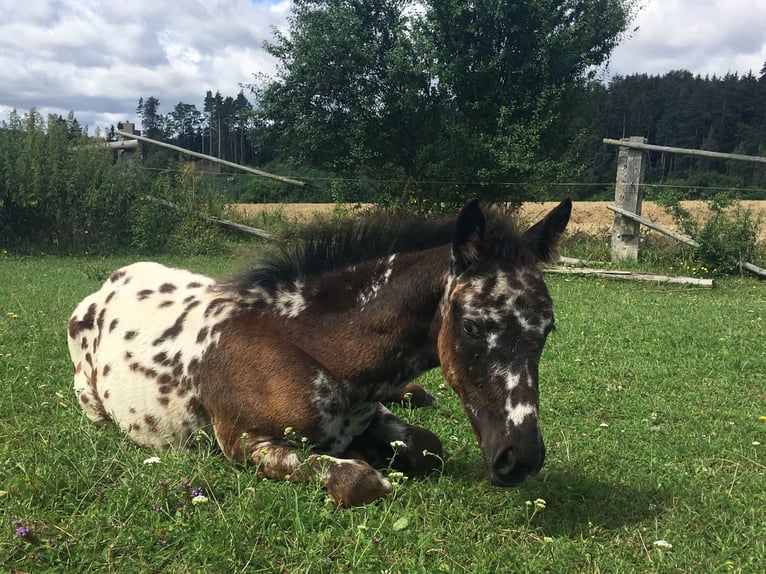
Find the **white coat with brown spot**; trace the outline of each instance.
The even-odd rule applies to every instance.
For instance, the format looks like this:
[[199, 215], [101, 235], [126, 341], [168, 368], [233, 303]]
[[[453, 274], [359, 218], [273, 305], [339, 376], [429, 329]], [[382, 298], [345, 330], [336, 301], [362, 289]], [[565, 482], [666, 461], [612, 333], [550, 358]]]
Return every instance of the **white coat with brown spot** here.
[[185, 270], [168, 268], [157, 263], [139, 262], [114, 272], [101, 289], [82, 301], [69, 319], [68, 342], [74, 370], [74, 390], [83, 409], [91, 420], [104, 423], [111, 420], [139, 445], [154, 449], [190, 445], [194, 433], [210, 423], [201, 409], [195, 371], [205, 351], [216, 344], [219, 336], [216, 326], [226, 319], [235, 307], [234, 300], [222, 296], [215, 290], [216, 280]]

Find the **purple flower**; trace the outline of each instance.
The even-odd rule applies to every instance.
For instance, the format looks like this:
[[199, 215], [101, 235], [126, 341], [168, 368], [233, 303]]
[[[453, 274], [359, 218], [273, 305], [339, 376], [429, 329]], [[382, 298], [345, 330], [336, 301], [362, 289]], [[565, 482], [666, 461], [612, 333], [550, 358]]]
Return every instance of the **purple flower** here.
[[24, 538], [26, 538], [30, 533], [31, 532], [29, 528], [25, 526], [18, 526], [15, 531], [17, 536]]
[[162, 512], [164, 509], [165, 508], [161, 505], [154, 505], [153, 508], [156, 512]]
[[204, 495], [204, 491], [203, 487], [196, 487], [191, 490], [191, 496], [194, 497], [198, 496], [202, 496]]

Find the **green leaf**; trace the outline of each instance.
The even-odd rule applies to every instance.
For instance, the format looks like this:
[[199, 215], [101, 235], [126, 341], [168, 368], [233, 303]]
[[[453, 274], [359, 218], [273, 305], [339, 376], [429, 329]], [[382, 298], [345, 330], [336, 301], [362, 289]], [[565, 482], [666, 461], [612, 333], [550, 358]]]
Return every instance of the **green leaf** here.
[[409, 524], [409, 519], [406, 517], [401, 517], [394, 522], [393, 526], [393, 530], [395, 531], [399, 531], [403, 530], [407, 528]]

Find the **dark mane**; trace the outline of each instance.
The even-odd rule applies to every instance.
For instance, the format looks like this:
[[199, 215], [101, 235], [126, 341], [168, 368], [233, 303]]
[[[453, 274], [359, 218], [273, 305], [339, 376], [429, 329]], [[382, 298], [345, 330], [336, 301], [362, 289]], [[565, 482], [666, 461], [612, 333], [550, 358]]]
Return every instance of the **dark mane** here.
[[[310, 225], [303, 228], [295, 239], [281, 245], [275, 250], [261, 257], [253, 269], [246, 271], [222, 287], [227, 290], [243, 294], [253, 287], [260, 287], [269, 290], [313, 277], [325, 272], [351, 266], [397, 253], [415, 252], [449, 244], [454, 237], [455, 217], [428, 219], [398, 214], [367, 216]], [[488, 245], [494, 256], [516, 259], [523, 254], [523, 245], [513, 223], [508, 217], [486, 209]]]

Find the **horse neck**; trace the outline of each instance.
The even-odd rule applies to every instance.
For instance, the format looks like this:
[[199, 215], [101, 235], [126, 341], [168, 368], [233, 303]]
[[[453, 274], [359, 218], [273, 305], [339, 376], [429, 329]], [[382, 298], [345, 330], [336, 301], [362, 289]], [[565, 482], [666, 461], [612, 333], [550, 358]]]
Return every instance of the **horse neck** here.
[[405, 380], [438, 365], [434, 328], [438, 321], [440, 303], [444, 292], [449, 270], [449, 246], [445, 246], [423, 251], [400, 254], [326, 274], [314, 282], [308, 281], [303, 289], [307, 299], [306, 311], [287, 321], [280, 321], [282, 333], [315, 359], [337, 377], [348, 380]]

